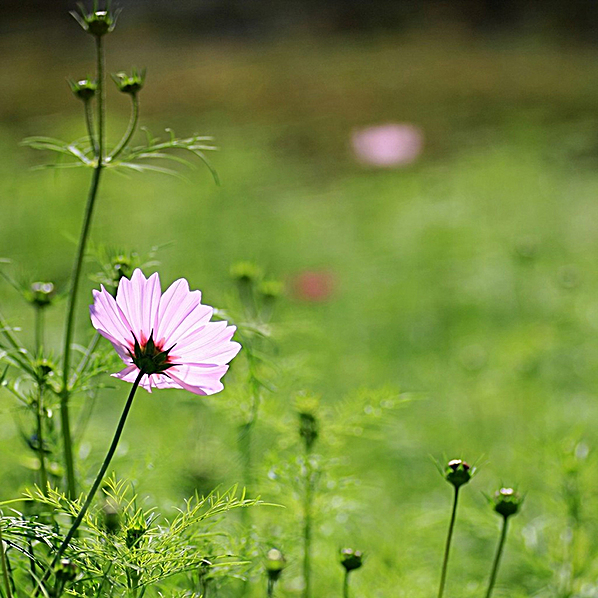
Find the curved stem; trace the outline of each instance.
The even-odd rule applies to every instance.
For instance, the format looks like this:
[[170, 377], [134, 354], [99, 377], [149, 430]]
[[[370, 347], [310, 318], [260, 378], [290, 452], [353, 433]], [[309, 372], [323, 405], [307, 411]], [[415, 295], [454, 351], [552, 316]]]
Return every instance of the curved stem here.
[[128, 144], [136, 129], [139, 115], [139, 101], [136, 93], [131, 93], [132, 105], [132, 111], [127, 130], [121, 140], [116, 147], [111, 153], [108, 159], [110, 161], [116, 158]]
[[503, 516], [503, 521], [500, 538], [492, 569], [487, 592], [486, 594], [486, 598], [490, 598], [494, 587], [502, 553], [504, 546], [507, 532], [508, 522], [508, 518]]
[[64, 338], [62, 384], [60, 395], [61, 419], [61, 426], [68, 495], [70, 499], [74, 499], [76, 495], [76, 485], [69, 411], [69, 405], [70, 395], [69, 382], [71, 347], [75, 318], [75, 311], [82, 266], [101, 174], [104, 164], [104, 129], [105, 111], [104, 60], [102, 38], [96, 36], [97, 58], [97, 78], [98, 118], [98, 143], [96, 161], [89, 192], [75, 261], [73, 267], [71, 282], [71, 287], [68, 300], [67, 314]]
[[65, 538], [59, 547], [50, 565], [43, 577], [40, 584], [47, 580], [54, 566], [65, 552], [86, 514], [101, 483], [114, 455], [122, 434], [127, 417], [131, 408], [136, 391], [145, 372], [140, 371], [136, 379], [130, 392], [116, 429], [114, 436], [105, 458], [93, 484], [81, 509], [72, 524]]
[[444, 590], [446, 579], [448, 564], [450, 548], [455, 524], [458, 501], [459, 487], [455, 485], [455, 491], [452, 512], [447, 537], [443, 561], [438, 597], [438, 598], [442, 598]]

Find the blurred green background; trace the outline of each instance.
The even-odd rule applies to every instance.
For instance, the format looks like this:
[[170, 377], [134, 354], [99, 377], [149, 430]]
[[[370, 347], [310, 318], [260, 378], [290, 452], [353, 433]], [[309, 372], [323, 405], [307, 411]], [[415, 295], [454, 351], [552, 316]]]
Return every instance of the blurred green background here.
[[[560, 21], [558, 11], [531, 18], [466, 20], [461, 12], [422, 12], [389, 26], [341, 27], [317, 12], [276, 33], [276, 19], [267, 25], [194, 33], [191, 27], [160, 26], [159, 19], [125, 3], [118, 28], [106, 41], [109, 71], [148, 66], [147, 84], [141, 95], [141, 121], [157, 136], [170, 126], [178, 135], [213, 134], [221, 151], [210, 156], [223, 182], [217, 187], [204, 167], [185, 173], [188, 181], [152, 174], [123, 177], [109, 171], [103, 182], [92, 233], [94, 242], [145, 253], [158, 244], [162, 286], [183, 275], [208, 303], [226, 308], [235, 301], [230, 265], [248, 259], [285, 282], [285, 294], [275, 312], [274, 391], [266, 394], [256, 440], [259, 487], [264, 497], [290, 506], [284, 512], [260, 511], [257, 528], [265, 540], [288, 548], [290, 566], [280, 593], [295, 596], [300, 588], [300, 552], [292, 534], [298, 517], [291, 482], [285, 486], [272, 471], [292, 468], [299, 449], [293, 403], [299, 391], [322, 395], [322, 456], [330, 473], [323, 483], [316, 546], [317, 596], [336, 594], [341, 580], [335, 552], [347, 542], [368, 552], [367, 565], [353, 576], [356, 596], [429, 596], [437, 582], [451, 491], [440, 478], [430, 458], [461, 457], [482, 463], [480, 474], [465, 491], [447, 594], [451, 596], [479, 595], [486, 581], [499, 523], [480, 494], [511, 483], [527, 494], [524, 513], [515, 520], [496, 596], [595, 596], [596, 496], [598, 273], [598, 49], [590, 39], [594, 20]], [[28, 14], [2, 26], [0, 96], [0, 256], [12, 260], [5, 270], [15, 276], [67, 285], [90, 172], [29, 170], [54, 158], [18, 146], [21, 139], [34, 133], [71, 140], [85, 135], [81, 109], [64, 80], [93, 72], [93, 44], [65, 14], [37, 19]], [[138, 397], [116, 465], [119, 474], [133, 476], [139, 491], [169, 505], [196, 488], [240, 480], [235, 430], [247, 401], [241, 356], [228, 374], [223, 395], [203, 399], [168, 390]], [[354, 131], [388, 122], [412, 124], [423, 133], [423, 150], [415, 162], [390, 169], [365, 165], [355, 158], [351, 141]], [[81, 444], [82, 469], [94, 473], [119, 412], [126, 385], [108, 381]], [[6, 499], [27, 479], [14, 401], [2, 392], [0, 476]], [[31, 310], [6, 283], [0, 286], [1, 308], [31, 344]], [[115, 144], [126, 125], [129, 105], [109, 84], [109, 141]], [[78, 323], [80, 343], [92, 334], [85, 311], [93, 282], [83, 288]], [[325, 281], [325, 296], [312, 300], [300, 291], [305, 274]], [[58, 352], [64, 302], [49, 317], [48, 336]]]

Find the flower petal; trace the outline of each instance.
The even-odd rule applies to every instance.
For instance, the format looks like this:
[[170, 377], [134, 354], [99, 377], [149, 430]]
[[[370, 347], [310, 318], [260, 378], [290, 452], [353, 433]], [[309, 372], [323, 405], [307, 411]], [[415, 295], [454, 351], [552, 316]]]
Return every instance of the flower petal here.
[[90, 307], [90, 314], [93, 326], [98, 330], [98, 332], [110, 340], [114, 345], [119, 344], [125, 347], [132, 346], [131, 327], [126, 317], [110, 293], [102, 285], [100, 291], [93, 290], [94, 303]]
[[146, 279], [141, 270], [136, 268], [130, 280], [122, 278], [119, 283], [116, 299], [116, 303], [122, 311], [131, 327], [131, 330], [140, 344], [144, 344], [148, 339], [154, 330], [161, 293], [159, 275], [155, 273]]

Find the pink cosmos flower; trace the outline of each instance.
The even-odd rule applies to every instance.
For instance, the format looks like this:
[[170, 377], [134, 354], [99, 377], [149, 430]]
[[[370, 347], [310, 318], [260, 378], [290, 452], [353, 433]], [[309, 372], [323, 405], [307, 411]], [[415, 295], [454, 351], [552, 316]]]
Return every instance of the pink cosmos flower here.
[[352, 143], [355, 154], [359, 161], [365, 164], [381, 167], [391, 167], [411, 164], [419, 157], [423, 148], [423, 132], [414, 125], [403, 123], [390, 123], [382, 125], [373, 126], [355, 131], [352, 136]]
[[237, 327], [227, 325], [226, 321], [210, 322], [213, 311], [212, 307], [201, 304], [201, 291], [189, 291], [188, 282], [184, 279], [176, 280], [163, 294], [157, 272], [146, 279], [140, 269], [136, 269], [130, 279], [121, 278], [115, 299], [102, 285], [100, 291], [93, 290], [94, 302], [90, 309], [92, 323], [99, 333], [110, 341], [127, 367], [112, 375], [128, 382], [134, 382], [141, 371], [145, 374], [139, 384], [151, 393], [152, 388], [181, 388], [199, 395], [210, 395], [223, 390], [221, 379], [228, 369], [228, 364], [241, 348], [240, 344], [231, 340]]

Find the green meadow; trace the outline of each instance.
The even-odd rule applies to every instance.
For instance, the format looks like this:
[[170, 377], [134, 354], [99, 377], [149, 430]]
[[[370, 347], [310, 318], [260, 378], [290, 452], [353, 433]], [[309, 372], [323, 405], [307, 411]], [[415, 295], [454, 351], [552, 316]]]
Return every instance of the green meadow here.
[[[203, 292], [204, 301], [226, 311], [244, 336], [231, 265], [250, 260], [285, 285], [268, 327], [272, 337], [264, 343], [266, 384], [253, 437], [253, 492], [272, 505], [248, 509], [254, 530], [244, 554], [252, 559], [250, 596], [265, 596], [262, 559], [269, 546], [281, 548], [289, 562], [277, 587], [277, 596], [302, 596], [300, 449], [296, 407], [305, 395], [320, 397], [320, 434], [314, 450], [322, 469], [315, 501], [313, 597], [341, 596], [342, 574], [337, 551], [347, 545], [365, 552], [365, 565], [351, 576], [351, 591], [356, 598], [429, 597], [436, 593], [452, 495], [433, 463], [459, 457], [477, 465], [478, 473], [462, 491], [445, 596], [456, 598], [480, 596], [485, 590], [501, 523], [484, 496], [510, 485], [526, 496], [520, 514], [513, 518], [494, 596], [513, 597], [597, 597], [598, 285], [598, 49], [531, 37], [478, 37], [437, 29], [392, 36], [307, 36], [263, 41], [201, 40], [128, 26], [124, 12], [121, 26], [106, 40], [109, 72], [148, 65], [147, 84], [140, 94], [142, 122], [155, 136], [212, 134], [220, 150], [208, 156], [222, 180], [218, 187], [204, 166], [176, 168], [185, 179], [156, 174], [105, 172], [92, 231], [92, 243], [146, 255], [154, 249], [163, 288], [181, 276]], [[91, 172], [81, 169], [34, 169], [56, 158], [19, 145], [27, 135], [45, 135], [71, 141], [86, 135], [81, 108], [64, 79], [84, 77], [93, 67], [93, 45], [73, 28], [72, 36], [25, 30], [0, 37], [4, 76], [0, 82], [0, 257], [10, 260], [1, 269], [17, 281], [51, 280], [65, 296]], [[225, 391], [207, 398], [172, 390], [139, 393], [111, 470], [132, 481], [140, 501], [173, 510], [187, 495], [243, 482], [237, 432], [249, 409], [246, 356], [241, 351], [224, 379]], [[364, 166], [352, 155], [351, 134], [359, 128], [388, 122], [412, 123], [424, 131], [424, 151], [415, 163], [388, 170]], [[12, 498], [33, 480], [24, 413], [8, 391], [0, 390], [1, 499]], [[77, 446], [77, 469], [91, 482], [106, 449], [129, 386], [107, 375]], [[7, 282], [0, 284], [1, 312], [33, 344], [33, 311]], [[108, 141], [115, 144], [127, 124], [128, 104], [108, 82]], [[84, 346], [93, 333], [87, 310], [96, 283], [86, 276], [80, 294], [75, 341]], [[48, 352], [59, 353], [66, 301], [61, 299], [47, 314]], [[325, 275], [330, 293], [310, 302], [297, 291], [298, 277], [307, 272]], [[225, 578], [215, 596], [239, 596], [241, 581]], [[231, 512], [225, 523], [234, 536], [247, 521]], [[73, 402], [74, 414], [87, 413], [86, 398], [78, 395]], [[99, 268], [90, 257], [84, 271], [92, 276]]]

